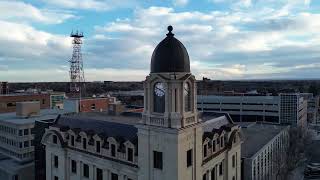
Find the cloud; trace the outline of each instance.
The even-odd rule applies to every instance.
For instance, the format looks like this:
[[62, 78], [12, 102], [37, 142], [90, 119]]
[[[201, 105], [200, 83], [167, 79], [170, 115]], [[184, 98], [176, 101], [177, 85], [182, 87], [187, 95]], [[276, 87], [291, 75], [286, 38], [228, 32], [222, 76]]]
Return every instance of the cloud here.
[[[168, 25], [173, 25], [175, 37], [179, 39], [187, 48], [191, 61], [192, 72], [200, 79], [204, 76], [213, 79], [242, 79], [307, 77], [303, 75], [303, 70], [311, 77], [315, 77], [320, 71], [318, 60], [320, 59], [320, 34], [317, 30], [320, 26], [318, 21], [320, 14], [306, 10], [310, 2], [298, 0], [290, 1], [286, 0], [246, 1], [226, 1], [239, 5], [226, 10], [201, 12], [197, 11], [178, 11], [174, 8], [153, 6], [145, 8], [137, 7], [133, 10], [133, 15], [93, 26], [93, 34], [84, 38], [83, 55], [86, 80], [143, 80], [149, 71], [151, 55], [155, 47], [166, 35]], [[45, 31], [34, 27], [25, 21], [40, 22], [45, 23], [49, 22], [53, 23], [59, 21], [39, 19], [36, 12], [24, 18], [18, 14], [9, 15], [0, 17], [0, 24], [2, 32], [0, 36], [0, 64], [6, 64], [0, 68], [0, 78], [6, 77], [22, 81], [38, 79], [38, 73], [44, 81], [50, 80], [61, 81], [68, 80], [68, 60], [71, 56], [72, 50], [70, 38]], [[104, 3], [108, 1], [85, 0], [83, 5], [74, 0], [66, 1], [58, 0], [56, 1], [48, 1], [48, 7], [56, 7], [70, 9], [75, 12], [77, 8], [103, 11], [125, 6], [114, 4], [109, 7]], [[43, 14], [43, 9], [36, 8], [39, 12]], [[50, 67], [54, 76], [50, 76]], [[10, 68], [10, 74], [5, 71]], [[11, 72], [18, 73], [14, 76]], [[23, 76], [25, 72], [30, 74]], [[24, 67], [20, 68], [23, 62]]]
[[41, 9], [38, 8], [30, 4], [18, 1], [9, 1], [3, 0], [5, 1], [0, 1], [0, 19], [10, 21], [16, 21], [23, 22], [27, 21], [44, 23], [49, 24], [59, 24], [67, 20], [75, 17], [72, 13], [64, 11], [59, 10]]
[[[255, 14], [247, 13], [243, 11], [228, 12], [214, 11], [206, 13], [196, 11], [190, 12], [175, 12], [174, 8], [158, 7], [150, 7], [145, 9], [136, 9], [133, 19], [120, 20], [108, 23], [104, 26], [97, 26], [95, 31], [104, 37], [111, 37], [116, 36], [116, 39], [110, 38], [105, 40], [102, 44], [107, 44], [108, 51], [110, 56], [105, 56], [110, 65], [113, 66], [112, 59], [117, 58], [123, 59], [124, 68], [128, 63], [133, 68], [147, 68], [150, 61], [151, 52], [156, 45], [165, 35], [166, 31], [165, 27], [170, 24], [173, 24], [175, 36], [183, 42], [187, 48], [192, 61], [200, 62], [201, 66], [192, 65], [192, 69], [198, 78], [205, 75], [212, 78], [255, 78], [255, 74], [259, 78], [265, 75], [281, 73], [285, 74], [296, 70], [293, 66], [299, 66], [306, 62], [313, 62], [316, 58], [320, 58], [320, 54], [315, 52], [320, 51], [319, 43], [314, 40], [315, 37], [319, 37], [320, 33], [316, 32], [318, 28], [318, 14], [306, 13], [304, 12], [292, 13], [288, 16], [278, 16], [269, 18], [276, 10], [264, 10]], [[127, 58], [126, 55], [132, 53], [134, 58]], [[133, 50], [144, 49], [141, 53]], [[312, 33], [312, 36], [306, 36], [307, 32]], [[124, 45], [122, 41], [129, 42]], [[129, 52], [124, 55], [121, 52]], [[278, 65], [283, 65], [288, 67], [281, 67]], [[116, 67], [122, 66], [117, 63]], [[270, 64], [263, 64], [268, 61]], [[136, 55], [132, 52], [138, 52]]]
[[[51, 81], [52, 82], [65, 82], [69, 81], [68, 69], [61, 69], [56, 67], [39, 69], [33, 68], [23, 70], [23, 74], [20, 70], [15, 69], [8, 71], [4, 69], [3, 71], [0, 65], [0, 81], [6, 81], [10, 80], [16, 82], [47, 82]], [[106, 80], [119, 81], [130, 81], [143, 80], [148, 71], [143, 70], [121, 69], [105, 68], [101, 69], [87, 68], [85, 71], [85, 77], [86, 81], [102, 81]]]
[[70, 9], [74, 9], [93, 10], [102, 11], [115, 9], [118, 8], [124, 8], [133, 7], [138, 4], [138, 1], [134, 0], [86, 0], [80, 0], [82, 1], [76, 0], [44, 0], [42, 1], [50, 5], [52, 5], [58, 7]]
[[173, 0], [173, 4], [176, 6], [186, 6], [188, 4], [189, 0]]
[[0, 54], [1, 64], [5, 64], [10, 70], [25, 68], [32, 68], [36, 66], [37, 68], [47, 67], [51, 65], [59, 64], [62, 62], [66, 63], [71, 52], [71, 39], [61, 36], [38, 30], [29, 25], [9, 22], [3, 21], [0, 20], [1, 33], [0, 34]]

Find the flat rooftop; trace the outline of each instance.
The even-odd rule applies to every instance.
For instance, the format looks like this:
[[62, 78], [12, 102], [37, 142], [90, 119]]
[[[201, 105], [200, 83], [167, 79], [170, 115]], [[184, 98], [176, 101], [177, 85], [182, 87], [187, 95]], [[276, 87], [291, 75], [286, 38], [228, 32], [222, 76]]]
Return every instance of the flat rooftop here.
[[5, 122], [15, 124], [28, 124], [33, 123], [37, 120], [41, 120], [52, 119], [56, 118], [59, 114], [64, 114], [69, 112], [65, 110], [55, 109], [41, 109], [39, 115], [33, 116], [26, 118], [17, 116], [16, 113], [17, 112], [4, 113], [0, 113], [0, 122]]
[[1, 170], [11, 174], [14, 173], [16, 173], [19, 169], [24, 168], [29, 166], [33, 166], [33, 161], [31, 162], [22, 163], [18, 162], [13, 159], [2, 154], [0, 154], [0, 168]]
[[236, 123], [239, 124], [241, 128], [242, 127], [243, 138], [243, 142], [241, 152], [241, 157], [244, 158], [250, 158], [253, 156], [260, 150], [269, 142], [283, 130], [289, 126], [279, 125], [270, 124], [258, 123], [260, 124], [253, 123], [249, 125], [248, 123], [241, 125], [243, 123]]

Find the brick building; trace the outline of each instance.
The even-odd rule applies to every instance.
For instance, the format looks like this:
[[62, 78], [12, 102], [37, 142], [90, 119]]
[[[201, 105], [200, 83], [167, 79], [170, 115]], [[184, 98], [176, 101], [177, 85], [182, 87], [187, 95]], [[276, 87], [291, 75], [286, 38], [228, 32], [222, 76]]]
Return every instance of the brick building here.
[[65, 99], [64, 102], [64, 109], [68, 109], [77, 112], [99, 112], [108, 111], [108, 107], [110, 103], [111, 104], [116, 103], [116, 98], [114, 97], [86, 97], [88, 98], [84, 98], [80, 99], [76, 98]]
[[49, 109], [50, 107], [50, 94], [24, 94], [21, 93], [17, 94], [10, 94], [0, 95], [0, 113], [10, 112], [14, 112], [16, 109], [16, 103], [19, 102], [32, 101], [36, 101], [40, 102], [40, 108], [43, 109]]

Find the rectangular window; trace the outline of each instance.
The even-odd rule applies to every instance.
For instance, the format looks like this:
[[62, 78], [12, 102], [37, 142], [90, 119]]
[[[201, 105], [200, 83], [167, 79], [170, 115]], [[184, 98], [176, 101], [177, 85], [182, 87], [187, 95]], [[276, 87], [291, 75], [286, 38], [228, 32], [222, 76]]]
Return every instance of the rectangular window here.
[[29, 133], [29, 129], [24, 129], [24, 135], [28, 135]]
[[22, 136], [23, 135], [23, 131], [21, 130], [19, 130], [19, 136]]
[[205, 180], [207, 180], [207, 176], [208, 175], [204, 174], [202, 179]]
[[127, 160], [131, 162], [133, 162], [133, 149], [131, 148], [126, 149], [128, 150], [127, 155]]
[[54, 167], [57, 168], [58, 168], [58, 156], [54, 156]]
[[216, 168], [214, 167], [211, 171], [211, 180], [216, 180]]
[[22, 148], [23, 148], [23, 143], [21, 142], [19, 142], [19, 147]]
[[58, 180], [60, 179], [56, 176], [54, 176], [54, 180]]
[[219, 165], [219, 175], [222, 176], [223, 174], [223, 165], [222, 161]]
[[234, 169], [235, 165], [235, 155], [233, 155], [232, 158], [232, 166]]
[[74, 146], [74, 136], [72, 134], [71, 139], [71, 145]]
[[89, 178], [89, 166], [87, 164], [83, 164], [83, 176], [87, 178]]
[[52, 136], [53, 140], [53, 143], [56, 144], [57, 144], [57, 136], [55, 135]]
[[14, 175], [13, 180], [19, 180], [19, 176], [18, 175]]
[[103, 180], [103, 173], [102, 169], [97, 168], [96, 171], [97, 176], [96, 174], [96, 180]]
[[115, 157], [116, 155], [116, 146], [113, 144], [111, 144], [111, 156]]
[[99, 153], [100, 153], [100, 149], [101, 145], [100, 146], [100, 141], [96, 141], [96, 152]]
[[154, 168], [158, 169], [162, 169], [163, 165], [162, 152], [153, 151]]
[[25, 148], [29, 147], [29, 141], [24, 141], [24, 146]]
[[86, 139], [87, 138], [83, 138], [83, 149], [86, 149], [87, 144]]
[[111, 173], [111, 180], [118, 180], [118, 175], [114, 173]]
[[191, 149], [187, 151], [187, 167], [193, 166], [192, 165], [193, 158], [191, 157], [193, 157], [192, 154], [192, 149]]
[[91, 110], [95, 110], [96, 109], [96, 105], [95, 104], [91, 104]]
[[71, 163], [71, 167], [72, 173], [76, 173], [77, 171], [77, 164], [75, 160], [72, 160]]

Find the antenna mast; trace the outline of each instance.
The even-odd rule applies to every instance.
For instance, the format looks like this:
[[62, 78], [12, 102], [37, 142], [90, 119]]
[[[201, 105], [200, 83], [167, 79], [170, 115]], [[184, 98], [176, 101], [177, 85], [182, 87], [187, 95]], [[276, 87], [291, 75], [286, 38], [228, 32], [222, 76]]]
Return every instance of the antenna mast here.
[[71, 60], [69, 60], [70, 64], [70, 72], [69, 70], [70, 76], [70, 92], [74, 97], [79, 96], [80, 99], [83, 93], [85, 93], [85, 82], [83, 66], [82, 55], [81, 50], [82, 38], [84, 37], [82, 32], [80, 32], [76, 31], [74, 34], [73, 30], [70, 36], [71, 37], [73, 38], [72, 42], [73, 46], [73, 52]]

